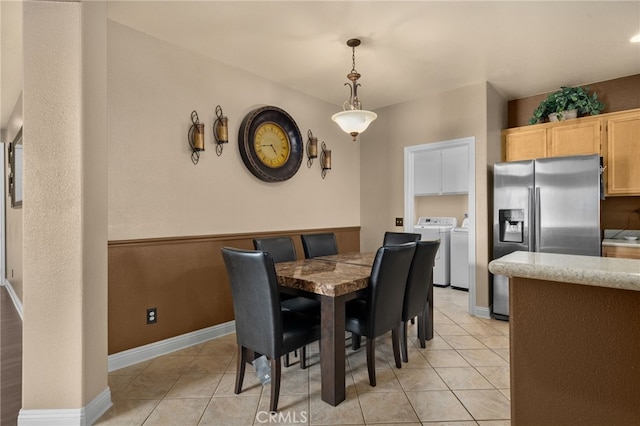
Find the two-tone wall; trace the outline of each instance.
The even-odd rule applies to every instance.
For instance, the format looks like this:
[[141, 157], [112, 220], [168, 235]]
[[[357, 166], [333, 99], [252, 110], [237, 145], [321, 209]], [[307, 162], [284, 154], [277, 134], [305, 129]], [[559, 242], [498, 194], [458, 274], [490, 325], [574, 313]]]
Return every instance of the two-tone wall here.
[[[221, 248], [226, 246], [253, 250], [253, 238], [288, 236], [293, 240], [298, 258], [304, 258], [300, 235], [309, 232], [319, 232], [314, 229], [276, 232], [166, 238], [123, 241], [113, 241], [109, 243], [109, 353], [112, 354], [224, 323], [233, 320], [233, 307], [226, 271], [221, 254]], [[325, 228], [321, 232], [335, 232], [340, 252], [359, 251], [360, 227]], [[146, 325], [146, 308], [157, 308], [157, 324]]]
[[[360, 200], [360, 144], [365, 143], [365, 136], [356, 144], [329, 119], [337, 107], [228, 66], [197, 52], [191, 52], [111, 21], [108, 27], [108, 220], [109, 257], [109, 354], [229, 321], [232, 317], [232, 304], [220, 253], [222, 245], [250, 248], [252, 236], [285, 234], [293, 236], [322, 229], [336, 230], [341, 250], [359, 250]], [[245, 168], [238, 150], [238, 130], [245, 115], [260, 105], [274, 105], [287, 111], [296, 122], [306, 143], [308, 129], [332, 150], [332, 167], [323, 181], [318, 160], [308, 169], [305, 158], [297, 174], [290, 180], [278, 183], [261, 182]], [[205, 148], [197, 165], [192, 164], [187, 139], [193, 109], [205, 125]], [[216, 155], [212, 132], [216, 104], [220, 105], [229, 120], [229, 141], [220, 157]], [[158, 324], [146, 325], [146, 308], [158, 307]]]

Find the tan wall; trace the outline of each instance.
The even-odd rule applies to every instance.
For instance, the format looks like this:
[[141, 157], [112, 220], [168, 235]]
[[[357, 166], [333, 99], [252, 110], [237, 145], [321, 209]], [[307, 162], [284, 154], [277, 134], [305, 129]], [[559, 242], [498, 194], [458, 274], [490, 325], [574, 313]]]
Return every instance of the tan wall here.
[[[497, 162], [501, 161], [501, 130], [506, 127], [507, 117], [507, 105], [503, 97], [488, 83], [487, 88], [487, 137], [490, 142], [487, 146], [486, 159], [487, 192], [486, 215], [488, 234], [486, 240], [486, 244], [482, 247], [487, 250], [486, 257], [491, 260], [493, 257], [493, 165]], [[493, 301], [492, 275], [483, 267], [482, 269], [478, 268], [477, 275], [483, 274], [488, 277], [489, 303]]]
[[404, 217], [404, 147], [472, 136], [476, 138], [476, 204], [474, 213], [476, 217], [476, 306], [489, 307], [488, 268], [489, 227], [488, 208], [488, 152], [493, 153], [496, 149], [493, 145], [497, 144], [499, 152], [500, 137], [487, 139], [488, 129], [500, 125], [488, 125], [488, 99], [492, 108], [496, 108], [496, 94], [488, 95], [490, 85], [483, 83], [430, 96], [411, 102], [378, 110], [379, 119], [361, 137], [361, 228], [361, 243], [363, 250], [372, 250], [379, 246], [382, 234], [387, 230], [396, 230], [394, 217]]
[[84, 379], [84, 404], [88, 403], [107, 387], [107, 378], [103, 373], [107, 368], [107, 300], [108, 290], [107, 272], [107, 225], [108, 221], [107, 202], [107, 17], [106, 2], [82, 2], [82, 40], [83, 99], [82, 168], [82, 245], [83, 329]]
[[[108, 116], [109, 266], [109, 354], [232, 320], [232, 306], [219, 249], [229, 235], [244, 235], [242, 244], [251, 247], [250, 234], [288, 232], [293, 229], [322, 229], [360, 226], [359, 147], [329, 119], [335, 107], [269, 82], [110, 21], [108, 25]], [[305, 160], [294, 178], [280, 183], [266, 183], [256, 179], [245, 167], [238, 151], [238, 131], [241, 121], [248, 112], [259, 105], [274, 105], [287, 111], [297, 121], [305, 143], [308, 128], [332, 150], [332, 168], [322, 180], [318, 160], [308, 169]], [[197, 111], [200, 121], [205, 123], [205, 149], [197, 165], [192, 164], [186, 136], [192, 109]], [[219, 103], [229, 120], [229, 141], [220, 157], [216, 155], [212, 135], [214, 109]], [[148, 327], [145, 320], [146, 308], [158, 307], [159, 323]], [[357, 244], [345, 245], [359, 250], [358, 232], [355, 237]]]
[[106, 10], [104, 2], [24, 2], [24, 25], [31, 30], [24, 33], [24, 191], [23, 214], [24, 250], [23, 391], [22, 396], [23, 410], [83, 408], [107, 388], [106, 305], [106, 137], [106, 82], [104, 71], [98, 72], [94, 67], [104, 67], [106, 56]]
[[468, 212], [468, 195], [464, 194], [458, 195], [423, 196], [415, 197], [415, 216], [416, 218], [424, 216], [449, 216], [456, 217], [458, 221], [458, 226], [460, 226], [466, 212]]
[[[196, 53], [184, 50], [116, 23], [109, 22], [108, 84], [109, 90], [109, 240], [255, 232], [360, 225], [360, 202], [359, 144], [354, 142], [329, 119], [336, 107], [230, 67]], [[287, 111], [297, 122], [305, 142], [308, 128], [332, 150], [332, 168], [323, 181], [318, 160], [308, 169], [305, 160], [293, 179], [279, 183], [265, 183], [254, 177], [245, 167], [239, 154], [237, 136], [241, 121], [248, 112], [258, 105], [274, 105]], [[193, 109], [205, 125], [206, 149], [195, 166], [191, 163], [187, 135]], [[215, 152], [211, 131], [216, 104], [221, 105], [229, 120], [229, 142], [220, 158]]]
[[[273, 233], [220, 235], [110, 242], [109, 247], [109, 354], [115, 353], [233, 320], [233, 308], [227, 276], [220, 249], [225, 246], [247, 249], [253, 249], [252, 239], [276, 236], [290, 236], [295, 245], [298, 258], [304, 258], [300, 235], [310, 230], [289, 230]], [[340, 252], [359, 251], [359, 227], [322, 229], [322, 232], [335, 232]], [[157, 308], [158, 323], [146, 325], [146, 312], [147, 308]]]
[[[0, 44], [0, 82], [1, 86], [0, 95], [0, 126], [4, 130], [11, 126], [11, 124], [7, 124], [10, 120], [10, 116], [21, 95], [23, 78], [22, 41], [23, 20], [22, 15], [23, 1], [0, 1], [0, 27], [1, 31]], [[12, 140], [10, 139], [3, 139], [4, 143]]]

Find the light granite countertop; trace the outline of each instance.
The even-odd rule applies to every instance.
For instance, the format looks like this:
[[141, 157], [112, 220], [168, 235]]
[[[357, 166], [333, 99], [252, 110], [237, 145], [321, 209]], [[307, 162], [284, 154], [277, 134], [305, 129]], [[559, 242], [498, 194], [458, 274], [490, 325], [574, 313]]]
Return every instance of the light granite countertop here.
[[640, 291], [640, 260], [618, 258], [572, 255], [548, 253], [536, 253], [519, 251], [504, 256], [489, 263], [489, 270], [494, 274], [550, 281], [562, 282], [627, 290]]
[[640, 248], [640, 239], [636, 240], [616, 239], [603, 239], [602, 242], [602, 246], [616, 246], [623, 247]]

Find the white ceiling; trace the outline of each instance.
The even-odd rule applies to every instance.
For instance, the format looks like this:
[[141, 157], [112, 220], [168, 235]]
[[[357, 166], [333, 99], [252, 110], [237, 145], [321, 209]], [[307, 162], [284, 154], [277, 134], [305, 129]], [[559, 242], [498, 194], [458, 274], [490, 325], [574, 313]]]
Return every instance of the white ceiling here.
[[356, 49], [356, 70], [361, 73], [359, 97], [366, 109], [376, 109], [467, 85], [488, 81], [505, 97], [510, 100], [555, 90], [564, 85], [581, 85], [640, 73], [640, 43], [629, 43], [630, 38], [640, 32], [640, 1], [554, 1], [550, 2], [500, 1], [494, 2], [478, 1], [194, 1], [111, 1], [108, 8], [110, 19], [262, 77], [339, 106], [348, 98], [348, 89], [344, 85], [352, 64], [351, 49], [345, 44], [348, 38], [362, 38], [362, 45]]
[[[107, 7], [110, 19], [262, 77], [336, 105], [341, 105], [348, 97], [346, 74], [351, 70], [351, 49], [345, 45], [348, 38], [362, 38], [362, 45], [356, 49], [356, 68], [362, 75], [359, 96], [366, 109], [374, 109], [489, 80], [508, 100], [553, 91], [563, 85], [582, 85], [640, 73], [640, 43], [630, 44], [629, 39], [640, 32], [640, 1], [532, 1], [407, 1], [166, 1], [110, 1]], [[0, 125], [4, 126], [22, 85], [21, 72], [9, 72], [7, 67], [19, 59], [8, 61], [8, 40], [20, 39], [20, 32], [11, 38], [9, 21], [17, 21], [7, 6], [20, 3], [1, 0], [3, 8], [2, 118]]]

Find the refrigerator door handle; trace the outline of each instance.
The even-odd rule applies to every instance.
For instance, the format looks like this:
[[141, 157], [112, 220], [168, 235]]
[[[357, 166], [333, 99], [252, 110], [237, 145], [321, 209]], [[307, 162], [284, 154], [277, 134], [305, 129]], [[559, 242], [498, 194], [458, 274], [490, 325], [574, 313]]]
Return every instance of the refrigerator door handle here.
[[541, 226], [540, 220], [541, 216], [540, 195], [540, 187], [535, 187], [535, 201], [534, 205], [535, 207], [534, 218], [535, 230], [534, 228], [535, 240], [535, 248], [533, 251], [537, 252], [540, 250]]
[[532, 187], [528, 187], [528, 202], [527, 211], [529, 215], [528, 220], [529, 221], [528, 226], [529, 230], [528, 231], [528, 251], [532, 252], [536, 251], [534, 236], [535, 234], [534, 230], [535, 228], [534, 219], [536, 216], [534, 213], [533, 208], [535, 205], [534, 192]]

